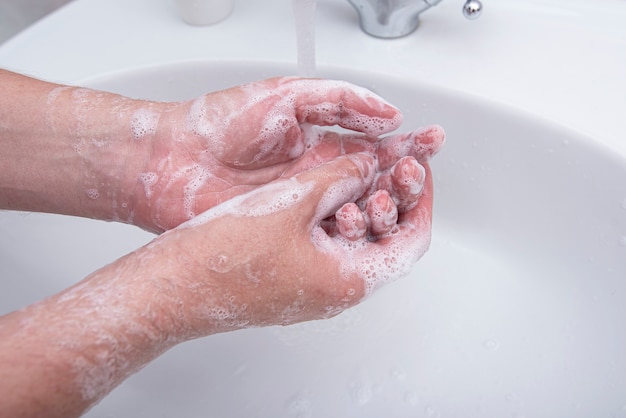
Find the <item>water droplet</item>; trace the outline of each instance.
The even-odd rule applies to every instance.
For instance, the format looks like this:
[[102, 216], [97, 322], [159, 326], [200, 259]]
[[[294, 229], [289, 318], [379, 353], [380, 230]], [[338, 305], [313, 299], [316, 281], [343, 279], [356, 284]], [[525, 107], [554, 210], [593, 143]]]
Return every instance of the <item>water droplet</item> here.
[[562, 141], [562, 145], [565, 146], [569, 145], [570, 143], [571, 142], [567, 139], [565, 139]]
[[393, 378], [397, 380], [404, 380], [406, 377], [406, 372], [403, 370], [399, 368], [393, 368], [390, 373]]
[[483, 345], [484, 349], [488, 350], [489, 351], [497, 351], [500, 345], [498, 341], [493, 339], [489, 339], [485, 341], [484, 341]]
[[437, 410], [433, 407], [429, 405], [425, 407], [424, 412], [428, 417], [433, 417], [437, 415]]
[[351, 385], [350, 396], [353, 402], [358, 405], [362, 406], [367, 404], [371, 401], [373, 393], [372, 389], [369, 385], [363, 384], [357, 384], [359, 383]]
[[622, 247], [626, 247], [626, 235], [624, 236], [622, 236], [619, 240], [619, 245]]
[[87, 196], [91, 199], [94, 200], [98, 199], [100, 196], [99, 192], [97, 189], [93, 188], [91, 189], [86, 190], [86, 191]]
[[311, 401], [306, 396], [302, 395], [298, 395], [288, 401], [287, 406], [287, 410], [290, 416], [298, 418], [309, 418], [313, 416], [312, 409]]
[[241, 376], [246, 373], [246, 372], [248, 368], [248, 364], [246, 363], [244, 363], [240, 365], [233, 371], [232, 375], [236, 377], [237, 376]]
[[404, 402], [408, 404], [408, 405], [415, 406], [419, 403], [419, 399], [418, 395], [414, 392], [407, 392], [404, 397]]

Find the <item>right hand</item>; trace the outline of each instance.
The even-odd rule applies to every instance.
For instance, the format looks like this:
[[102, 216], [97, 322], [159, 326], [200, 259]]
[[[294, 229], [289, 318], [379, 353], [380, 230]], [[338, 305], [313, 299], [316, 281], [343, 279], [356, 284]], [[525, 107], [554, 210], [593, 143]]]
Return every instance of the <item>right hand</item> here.
[[[432, 200], [432, 180], [427, 160], [443, 141], [442, 130], [430, 131], [431, 146], [420, 147], [423, 171], [415, 169], [415, 157], [400, 158], [398, 145], [406, 142], [406, 136], [424, 140], [424, 132], [392, 137], [383, 140], [378, 152], [379, 167], [371, 154], [362, 152], [343, 156], [291, 177], [278, 180], [216, 207], [157, 238], [139, 253], [149, 253], [156, 264], [144, 267], [154, 269], [169, 289], [175, 289], [177, 293], [155, 292], [163, 298], [157, 302], [170, 313], [168, 334], [182, 340], [245, 327], [287, 324], [333, 316], [356, 304], [380, 286], [406, 274], [427, 249], [430, 243]], [[340, 209], [364, 199], [365, 231], [356, 237], [347, 237], [340, 231], [353, 229], [354, 218], [335, 216]], [[378, 227], [366, 211], [372, 205], [394, 211], [399, 200], [405, 203], [393, 225]], [[414, 183], [413, 192], [393, 187], [383, 196], [373, 191], [377, 182], [382, 185]], [[328, 219], [337, 227], [327, 228]]]

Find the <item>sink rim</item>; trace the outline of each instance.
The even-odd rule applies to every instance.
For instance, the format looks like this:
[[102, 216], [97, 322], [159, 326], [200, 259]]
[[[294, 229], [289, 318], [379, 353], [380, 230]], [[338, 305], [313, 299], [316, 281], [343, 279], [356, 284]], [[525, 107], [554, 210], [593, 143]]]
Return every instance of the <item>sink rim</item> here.
[[[497, 362], [502, 360], [511, 358], [521, 360], [523, 364], [519, 365], [520, 369], [525, 365], [524, 359], [529, 358], [526, 356], [532, 356], [543, 349], [548, 360], [542, 361], [535, 358], [536, 363], [528, 364], [528, 369], [542, 367], [536, 364], [544, 365], [545, 369], [537, 370], [534, 375], [532, 370], [526, 371], [521, 371], [522, 377], [525, 378], [524, 372], [531, 376], [539, 376], [548, 375], [552, 373], [558, 376], [561, 382], [562, 375], [558, 367], [561, 363], [554, 366], [547, 361], [561, 355], [565, 356], [569, 355], [576, 359], [576, 357], [582, 357], [583, 353], [581, 353], [582, 349], [578, 348], [571, 349], [574, 354], [567, 352], [559, 352], [556, 347], [562, 344], [567, 344], [563, 335], [566, 331], [562, 330], [558, 330], [552, 335], [548, 335], [547, 348], [542, 346], [539, 341], [535, 341], [539, 337], [529, 331], [527, 331], [530, 341], [524, 348], [529, 348], [532, 354], [525, 353], [521, 354], [517, 353], [518, 348], [512, 347], [513, 343], [520, 341], [515, 335], [520, 333], [519, 330], [513, 330], [516, 332], [508, 332], [500, 331], [498, 326], [502, 325], [497, 318], [489, 320], [488, 316], [485, 324], [478, 325], [474, 328], [470, 327], [469, 331], [465, 332], [461, 329], [454, 328], [455, 323], [453, 322], [455, 314], [458, 312], [463, 312], [463, 308], [467, 309], [467, 306], [463, 307], [448, 305], [446, 307], [454, 306], [447, 313], [439, 311], [436, 306], [439, 303], [444, 303], [450, 299], [444, 299], [444, 301], [432, 299], [432, 301], [424, 300], [433, 295], [438, 296], [445, 296], [445, 292], [449, 292], [453, 291], [445, 286], [450, 286], [450, 277], [445, 277], [445, 273], [441, 273], [441, 277], [437, 277], [444, 283], [437, 283], [430, 285], [440, 293], [434, 292], [429, 293], [427, 288], [425, 293], [421, 294], [410, 293], [405, 291], [412, 304], [416, 304], [414, 298], [418, 300], [419, 303], [424, 303], [425, 305], [424, 311], [418, 311], [422, 315], [418, 317], [422, 319], [426, 318], [419, 328], [431, 331], [430, 337], [433, 339], [425, 343], [420, 339], [419, 341], [416, 339], [423, 337], [416, 331], [416, 337], [411, 337], [411, 331], [407, 332], [407, 340], [399, 340], [402, 341], [417, 344], [422, 341], [421, 346], [422, 351], [420, 359], [413, 359], [413, 357], [408, 357], [413, 360], [406, 360], [409, 367], [410, 372], [414, 362], [419, 362], [428, 361], [429, 356], [434, 356], [435, 360], [439, 358], [437, 354], [430, 353], [430, 350], [442, 349], [444, 352], [448, 349], [449, 354], [455, 354], [455, 349], [460, 348], [468, 351], [463, 353], [474, 355], [478, 358], [477, 364], [487, 367], [487, 374], [483, 373], [484, 377], [490, 375], [490, 364], [502, 364]], [[171, 353], [171, 356], [173, 356], [174, 362], [172, 362], [172, 357], [165, 358], [160, 362], [154, 364], [154, 367], [150, 366], [145, 369], [147, 374], [143, 374], [132, 381], [135, 382], [140, 381], [140, 383], [134, 383], [139, 386], [130, 386], [131, 390], [130, 392], [125, 390], [130, 388], [127, 385], [120, 395], [122, 399], [132, 393], [132, 388], [138, 388], [139, 395], [147, 389], [151, 396], [158, 397], [159, 393], [163, 393], [158, 390], [163, 390], [161, 386], [167, 386], [167, 384], [163, 378], [168, 372], [173, 373], [175, 367], [181, 365], [182, 373], [178, 373], [178, 378], [188, 378], [187, 373], [191, 375], [192, 378], [197, 378], [201, 380], [199, 374], [201, 369], [191, 369], [191, 364], [180, 364], [181, 358], [186, 359], [185, 355], [191, 351], [192, 355], [201, 356], [206, 347], [214, 347], [224, 345], [224, 341], [233, 344], [238, 342], [236, 341], [244, 342], [251, 336], [257, 336], [260, 334], [266, 338], [266, 340], [271, 340], [272, 335], [268, 335], [267, 331], [247, 330], [242, 333], [227, 335], [226, 334], [205, 339], [201, 341], [186, 344], [182, 347], [174, 349]], [[464, 92], [459, 93], [449, 89], [441, 89], [437, 86], [420, 82], [412, 79], [408, 84], [412, 87], [421, 91], [427, 90], [432, 92], [440, 97], [443, 97], [448, 100], [460, 101], [469, 106], [473, 104], [480, 106], [484, 105], [486, 109], [492, 109], [509, 114], [521, 123], [524, 121], [532, 122], [533, 126], [537, 127], [537, 129], [541, 128], [541, 132], [545, 132], [544, 127], [549, 130], [546, 132], [570, 132], [570, 130], [552, 122], [543, 120], [527, 113], [522, 111], [518, 111], [507, 106], [502, 106], [496, 102], [482, 99], [463, 93]], [[370, 306], [378, 306], [389, 307], [389, 295], [392, 295], [400, 289], [406, 289], [406, 286], [418, 286], [418, 290], [424, 290], [424, 287], [429, 287], [422, 282], [418, 284], [410, 284], [408, 283], [420, 276], [418, 273], [411, 273], [412, 277], [405, 278], [391, 285], [393, 287], [386, 287], [380, 290], [384, 293], [378, 293], [368, 301], [368, 309], [363, 304], [364, 310], [359, 313], [367, 318], [367, 309], [371, 310]], [[580, 145], [593, 152], [600, 158], [607, 157], [619, 162], [619, 172], [625, 172], [624, 160], [622, 158], [618, 158], [614, 153], [604, 153], [601, 147], [595, 146], [599, 144], [589, 141], [587, 141], [583, 135], [574, 131], [571, 137], [580, 138], [581, 143]], [[440, 256], [432, 250], [441, 250], [441, 247], [445, 246], [446, 242], [435, 242], [437, 248], [432, 248], [423, 261], [418, 264], [420, 273], [428, 272], [428, 264], [432, 270], [436, 272], [440, 269], [442, 270], [449, 267], [442, 264], [438, 265], [439, 261], [434, 262], [431, 260], [440, 260], [436, 257]], [[383, 329], [387, 332], [387, 322], [383, 321], [370, 322], [364, 321], [354, 324], [351, 321], [355, 318], [348, 316], [340, 320], [339, 324], [342, 324], [346, 326], [355, 326], [358, 330], [360, 326], [365, 326], [364, 323], [367, 323], [369, 335], [375, 334], [376, 335], [383, 333]], [[531, 312], [536, 309], [540, 312], [551, 312], [551, 315], [564, 317], [571, 312], [572, 307], [567, 305], [567, 303], [572, 303], [573, 298], [564, 295], [563, 298], [566, 302], [559, 302], [566, 305], [563, 309], [565, 313], [561, 312], [560, 313], [558, 308], [553, 311], [540, 310], [537, 306], [532, 306], [529, 312], [524, 312], [524, 319], [527, 316], [533, 316], [534, 312]], [[487, 255], [492, 257], [498, 261], [504, 263], [508, 266], [507, 261], [510, 262], [511, 269], [515, 267], [525, 267], [520, 265], [521, 260], [516, 258], [514, 264], [509, 260], [497, 257], [502, 253], [490, 253], [481, 254], [480, 251], [486, 247], [481, 247], [479, 242], [476, 249], [478, 256], [483, 255]], [[390, 81], [395, 85], [402, 81], [402, 80], [397, 77], [391, 76], [387, 74], [374, 73], [367, 71], [348, 69], [346, 70], [352, 73], [357, 72], [363, 74], [377, 76], [386, 79], [383, 81]], [[293, 354], [296, 361], [301, 356], [302, 358], [307, 359], [308, 353], [298, 351], [299, 348], [298, 343], [302, 344], [302, 340], [298, 340], [298, 335], [296, 332], [295, 339], [296, 341], [295, 354], [291, 353], [289, 357], [285, 358], [287, 364], [295, 359], [290, 357]], [[506, 287], [503, 283], [499, 283], [500, 287], [495, 290], [489, 289], [496, 293], [491, 297], [497, 296], [503, 300], [509, 300], [508, 297], [510, 297], [513, 292], [506, 289]], [[474, 370], [472, 366], [462, 363], [455, 363], [453, 358], [451, 362], [452, 365], [443, 369], [444, 376], [457, 366], [462, 370], [466, 370], [464, 367], [468, 370]], [[432, 390], [430, 393], [426, 392], [423, 397], [425, 401], [432, 402], [433, 406], [437, 406], [437, 396], [445, 392], [435, 389], [434, 396]], [[451, 326], [451, 328], [441, 328], [448, 331], [450, 335], [443, 335], [447, 333], [445, 332], [438, 334], [436, 332], [435, 325], [439, 323], [436, 318], [431, 318], [431, 315], [435, 317], [441, 314], [444, 318], [439, 320], [445, 325]], [[285, 65], [289, 66], [292, 64], [276, 63], [270, 63], [258, 64], [258, 66], [254, 66], [251, 72], [254, 73], [258, 73], [261, 65], [268, 65], [264, 69], [281, 68]], [[572, 279], [578, 279], [584, 276], [585, 278], [594, 279], [594, 277], [590, 275], [585, 275], [585, 273], [576, 271], [574, 264], [564, 267], [564, 271], [568, 269], [576, 274], [573, 275]], [[220, 66], [224, 72], [225, 71], [232, 68], [233, 62], [223, 62], [205, 61], [208, 65], [213, 67]], [[511, 314], [511, 311], [521, 310], [517, 305], [506, 308], [511, 310], [500, 311], [500, 316], [509, 319], [516, 316]], [[472, 297], [476, 297], [470, 288], [469, 293], [461, 296], [468, 299], [464, 300], [460, 300], [460, 302], [465, 302], [464, 305], [475, 303], [478, 299], [473, 300]], [[335, 340], [331, 341], [330, 347], [335, 347], [340, 346], [336, 340], [344, 341], [342, 338], [349, 340], [350, 333], [344, 332], [347, 336], [337, 334]], [[515, 405], [510, 405], [504, 402], [504, 400], [493, 400], [489, 397], [486, 402], [492, 401], [492, 404], [488, 403], [485, 405], [488, 407], [493, 406], [499, 402], [503, 405], [503, 408], [513, 408]], [[480, 313], [471, 314], [468, 320], [478, 322], [479, 322], [480, 317], [486, 313], [481, 311], [481, 307], [473, 307]], [[541, 283], [538, 285], [539, 289], [544, 290], [544, 285], [549, 288], [550, 286], [555, 287], [555, 284], [560, 284], [561, 281], [559, 277], [555, 277], [553, 282], [547, 283]], [[404, 314], [402, 313], [393, 312], [392, 314], [383, 312], [379, 310], [376, 313], [376, 319], [380, 315], [384, 319], [388, 317], [384, 315], [391, 315], [392, 319], [397, 319], [395, 316], [399, 315], [400, 317]], [[541, 324], [535, 318], [534, 320], [528, 319], [519, 320], [521, 324], [526, 326]], [[428, 377], [430, 372], [434, 373], [434, 369], [432, 370], [427, 366], [420, 364], [416, 366], [420, 372], [423, 371]], [[347, 384], [355, 383], [357, 389], [359, 388], [358, 384], [363, 382], [367, 383], [366, 379], [363, 380], [347, 378]], [[543, 295], [543, 301], [539, 301], [539, 307], [543, 306], [542, 302], [545, 306], [546, 300], [553, 297], [549, 289], [545, 292], [550, 296]], [[237, 356], [235, 352], [232, 357], [224, 358], [223, 362], [226, 363], [240, 361], [240, 358], [232, 358]], [[447, 402], [444, 400], [439, 400], [439, 405], [445, 407], [454, 408], [453, 402]], [[121, 74], [127, 82], [133, 78], [128, 75], [128, 70], [124, 71], [116, 72], [116, 74]], [[475, 390], [484, 394], [492, 384], [489, 380], [484, 387]], [[330, 67], [328, 70], [330, 75], [336, 70], [335, 74], [341, 74], [343, 68]], [[437, 376], [438, 376], [441, 381], [441, 376], [434, 374], [432, 375], [436, 377], [430, 383], [436, 388], [440, 385], [441, 387], [441, 382], [437, 382]], [[193, 380], [189, 385], [196, 391], [205, 390], [207, 388], [200, 385], [194, 386]], [[328, 336], [333, 337], [335, 330], [331, 328], [331, 332], [326, 331], [328, 335], [323, 334], [319, 337], [323, 341]], [[508, 282], [507, 285], [511, 284], [519, 286], [524, 290], [531, 294], [525, 286], [512, 279], [513, 283]], [[546, 323], [563, 325], [562, 323], [554, 319], [548, 318], [544, 318]], [[470, 270], [466, 273], [471, 275], [468, 277], [462, 277], [465, 278], [474, 279], [480, 283], [480, 278], [472, 276], [476, 272]], [[387, 367], [387, 359], [382, 359], [379, 363], [375, 364], [376, 367], [381, 366], [382, 368]], [[465, 392], [460, 392], [458, 395], [468, 397], [467, 393], [474, 393], [471, 388], [465, 388]], [[600, 336], [605, 338], [608, 342], [612, 343], [613, 341], [612, 337], [600, 332]], [[197, 62], [192, 62], [194, 70], [198, 70], [202, 74], [203, 67], [197, 66]], [[250, 61], [234, 62], [237, 65], [251, 66]], [[514, 383], [510, 381], [514, 379], [506, 379], [506, 375], [503, 383], [516, 387]], [[140, 71], [135, 74], [136, 78], [141, 78], [145, 76], [144, 72]], [[290, 341], [289, 338], [295, 336], [291, 334], [287, 335], [281, 334], [281, 337]], [[579, 374], [573, 366], [572, 368], [575, 378], [580, 379]], [[590, 312], [578, 312], [577, 310], [576, 314], [581, 316], [590, 315]], [[593, 331], [590, 325], [588, 329], [581, 325], [581, 330], [591, 332]], [[531, 398], [524, 401], [529, 401], [530, 406], [534, 406], [535, 398]], [[505, 363], [504, 369], [509, 371], [508, 367], [512, 370], [518, 366], [509, 365], [507, 367]], [[500, 372], [494, 367], [493, 368], [492, 374], [498, 376]], [[402, 398], [398, 403], [393, 405], [396, 407], [403, 407]], [[536, 394], [533, 388], [525, 388], [521, 390], [527, 390], [531, 393]], [[535, 266], [528, 266], [528, 271], [534, 272], [536, 268]], [[474, 346], [469, 345], [469, 343], [474, 340], [478, 340], [478, 344]], [[519, 276], [514, 275], [516, 280], [517, 278], [525, 279], [524, 274], [519, 274]], [[282, 397], [282, 392], [277, 389], [276, 397]], [[463, 286], [460, 279], [458, 283], [452, 282], [452, 285]], [[608, 306], [602, 308], [619, 310], [620, 308]], [[439, 164], [439, 158], [443, 156], [443, 154], [441, 154], [433, 161]], [[341, 356], [346, 356], [346, 353], [333, 353], [341, 358]], [[320, 347], [320, 351], [329, 350], [328, 346]], [[623, 263], [620, 263], [618, 273], [622, 272]], [[353, 392], [346, 391], [344, 387], [340, 386], [340, 390], [343, 390], [351, 395]], [[573, 388], [577, 382], [574, 378], [571, 385]], [[575, 364], [574, 360], [569, 360], [568, 365]], [[487, 329], [492, 333], [488, 335], [483, 332]], [[583, 285], [583, 289], [576, 289], [576, 292], [581, 292], [585, 290]], [[415, 393], [422, 395], [422, 393], [419, 388]], [[230, 385], [224, 385], [227, 391], [229, 391]], [[459, 335], [453, 335], [455, 330], [459, 331]], [[150, 71], [154, 70], [155, 66], [149, 66]], [[471, 149], [470, 144], [465, 144], [467, 149]], [[598, 389], [595, 389], [589, 393], [595, 394]], [[454, 385], [449, 385], [450, 389], [454, 391]], [[394, 349], [401, 351], [403, 348], [394, 347]], [[456, 362], [465, 359], [463, 358], [456, 358]], [[459, 343], [464, 345], [454, 346], [455, 342]], [[447, 358], [445, 353], [440, 355], [445, 359]], [[465, 335], [466, 332], [475, 333], [471, 335]], [[581, 332], [581, 335], [586, 337], [587, 333]], [[452, 246], [457, 245], [457, 242], [451, 242]], [[485, 308], [488, 312], [492, 305], [487, 304], [490, 308]], [[257, 367], [262, 367], [266, 365], [256, 364]], [[267, 400], [265, 401], [268, 402], [276, 401], [275, 399]], [[392, 298], [390, 302], [395, 302], [398, 300]], [[155, 370], [157, 374], [157, 378], [155, 380], [154, 376]], [[301, 367], [296, 363], [293, 368]], [[485, 297], [485, 301], [489, 302], [489, 297]], [[173, 401], [172, 405], [180, 405], [174, 401]], [[554, 346], [549, 345], [551, 341], [556, 345]], [[584, 396], [580, 398], [584, 401], [587, 399]], [[460, 245], [465, 244], [466, 243], [460, 240]], [[155, 387], [154, 393], [149, 389]], [[321, 68], [320, 71], [326, 71], [326, 68]], [[97, 82], [92, 82], [91, 85], [97, 85]], [[94, 409], [94, 414], [97, 415], [97, 409]], [[574, 337], [579, 338], [583, 338], [575, 334]], [[370, 337], [366, 336], [362, 338], [366, 340]], [[498, 291], [502, 291], [504, 294], [498, 294]], [[481, 358], [488, 358], [487, 360], [482, 361]], [[480, 386], [482, 383], [476, 383], [476, 386]], [[604, 374], [599, 377], [605, 377], [608, 375]], [[272, 365], [272, 362], [268, 360], [268, 364]], [[567, 387], [563, 389], [567, 394]], [[458, 181], [457, 177], [451, 180]], [[434, 270], [432, 269], [433, 262], [435, 266]], [[305, 348], [300, 348], [301, 351], [305, 351]], [[321, 365], [321, 369], [324, 370], [324, 365]], [[514, 351], [516, 355], [509, 354]], [[213, 365], [213, 367], [218, 367], [221, 365]], [[184, 63], [183, 66], [189, 65], [188, 63]], [[82, 84], [90, 84], [89, 82], [81, 83]], [[459, 172], [459, 166], [455, 167]], [[618, 300], [614, 300], [614, 304], [618, 302]], [[389, 311], [395, 311], [392, 309], [386, 309]], [[521, 330], [522, 336], [525, 330]], [[346, 345], [349, 345], [349, 341], [346, 341]], [[240, 350], [245, 350], [239, 346], [238, 346]], [[322, 376], [325, 377], [324, 372], [322, 371]], [[232, 378], [234, 377], [229, 374], [228, 377]], [[110, 226], [106, 225], [107, 231]], [[442, 161], [445, 165], [448, 162]], [[339, 331], [343, 332], [340, 326]], [[299, 389], [297, 386], [292, 389]], [[559, 199], [555, 195], [554, 199]], [[402, 298], [401, 300], [397, 303], [402, 303]], [[549, 303], [554, 303], [552, 299]], [[234, 391], [231, 396], [235, 396]], [[110, 398], [112, 403], [114, 398]], [[439, 193], [436, 189], [435, 194]], [[278, 361], [279, 365], [283, 362]], [[162, 66], [158, 66], [158, 68], [163, 68]], [[101, 76], [92, 77], [92, 78], [101, 77]], [[436, 206], [438, 201], [436, 197]], [[534, 301], [534, 299], [529, 299], [530, 301]], [[433, 321], [432, 323], [428, 323], [428, 321]], [[406, 344], [407, 346], [411, 346], [411, 344]], [[614, 379], [618, 379], [619, 377], [614, 377]], [[406, 408], [411, 407], [408, 404]], [[195, 396], [193, 401], [196, 402]], [[622, 211], [619, 215], [623, 215]], [[467, 282], [464, 286], [468, 286]], [[316, 338], [315, 334], [312, 338]], [[393, 341], [392, 337], [389, 341]], [[339, 378], [343, 378], [342, 374]], [[151, 376], [153, 380], [149, 380]], [[147, 379], [149, 383], [145, 383]], [[536, 392], [540, 392], [538, 388]], [[211, 396], [215, 396], [214, 394], [210, 394]], [[245, 395], [243, 400], [245, 403]], [[623, 231], [626, 232], [626, 227]], [[254, 366], [254, 361], [251, 361]], [[619, 255], [624, 254], [620, 252]], [[176, 363], [177, 358], [179, 362]], [[419, 407], [426, 407], [423, 405]], [[624, 292], [620, 295], [623, 296]], [[601, 154], [597, 152], [603, 152]], [[603, 158], [601, 161], [605, 161]], [[480, 284], [476, 285], [480, 287]], [[607, 326], [605, 322], [604, 326]], [[444, 344], [441, 344], [442, 340]], [[332, 349], [330, 349], [332, 355]], [[347, 389], [351, 389], [349, 386]], [[2, 244], [1, 239], [0, 244]], [[473, 280], [468, 281], [473, 282]], [[284, 343], [284, 341], [279, 342]], [[523, 394], [527, 392], [522, 392]]]
[[[380, 71], [357, 69], [345, 66], [319, 64], [317, 68], [316, 78], [336, 78], [336, 75], [353, 73], [398, 84], [403, 82], [421, 89], [457, 99], [463, 102], [469, 103], [473, 102], [484, 107], [495, 108], [506, 114], [521, 118], [536, 124], [570, 133], [574, 137], [584, 139], [584, 143], [608, 159], [626, 162], [626, 156], [615, 151], [609, 144], [596, 140], [587, 133], [576, 129], [532, 111], [526, 108], [490, 98], [485, 96], [414, 78], [404, 81], [400, 76]], [[144, 65], [124, 68], [92, 75], [78, 80], [75, 85], [90, 88], [101, 89], [100, 84], [131, 77], [140, 78], [149, 75], [155, 75], [165, 70], [182, 71], [190, 71], [192, 67], [204, 67], [208, 69], [239, 69], [239, 66], [255, 68], [244, 70], [253, 72], [259, 70], [268, 77], [281, 76], [297, 76], [297, 64], [290, 61], [279, 61], [236, 59], [223, 60], [205, 59], [187, 59], [181, 60], [166, 61], [156, 64]], [[225, 84], [224, 88], [232, 87], [237, 84]], [[194, 96], [189, 96], [188, 100], [194, 98], [203, 93], [198, 93]], [[256, 81], [260, 78], [252, 78], [247, 81]], [[350, 81], [347, 77], [342, 80]], [[277, 73], [275, 69], [282, 70]]]

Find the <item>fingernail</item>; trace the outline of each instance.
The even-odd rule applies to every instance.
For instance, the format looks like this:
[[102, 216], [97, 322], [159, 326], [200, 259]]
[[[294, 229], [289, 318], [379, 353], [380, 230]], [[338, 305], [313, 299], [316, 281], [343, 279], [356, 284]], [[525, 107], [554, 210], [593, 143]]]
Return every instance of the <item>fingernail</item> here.
[[426, 176], [426, 170], [415, 158], [408, 156], [410, 157], [404, 157], [395, 164], [393, 168], [393, 174], [394, 186], [402, 189], [413, 195], [418, 195], [423, 189]]

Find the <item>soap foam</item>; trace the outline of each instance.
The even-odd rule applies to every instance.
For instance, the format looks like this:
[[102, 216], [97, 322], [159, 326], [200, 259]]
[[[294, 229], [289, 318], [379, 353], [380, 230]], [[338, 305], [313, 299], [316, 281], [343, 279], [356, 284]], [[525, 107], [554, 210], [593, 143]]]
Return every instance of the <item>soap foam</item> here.
[[[429, 247], [431, 238], [430, 229], [418, 230], [411, 224], [400, 224], [388, 233], [376, 238], [366, 237], [353, 241], [341, 235], [330, 237], [319, 225], [313, 228], [311, 239], [315, 246], [339, 262], [342, 276], [348, 281], [355, 274], [364, 281], [366, 298], [382, 286], [408, 274], [413, 264], [419, 260]], [[419, 225], [425, 225], [427, 221], [427, 213], [421, 215], [424, 219], [420, 220]]]
[[351, 241], [364, 237], [367, 231], [367, 223], [362, 211], [353, 203], [346, 203], [335, 213], [336, 225], [340, 234]]
[[219, 298], [219, 300], [215, 300], [210, 303], [205, 303], [195, 306], [192, 310], [195, 318], [204, 318], [216, 324], [218, 329], [239, 329], [244, 328], [249, 325], [249, 320], [244, 318], [246, 312], [248, 307], [246, 303], [238, 304], [237, 299], [234, 295], [226, 293]]
[[[402, 121], [402, 113], [384, 99], [365, 88], [340, 80], [324, 80], [324, 81], [305, 79], [296, 79], [287, 84], [289, 88], [308, 98], [309, 105], [301, 106], [305, 116], [309, 116], [314, 113], [319, 113], [321, 118], [331, 124], [338, 124], [347, 129], [351, 129], [374, 135], [378, 135], [392, 131], [398, 128]], [[346, 101], [354, 98], [360, 100], [363, 106], [374, 109], [378, 113], [383, 113], [395, 110], [393, 117], [389, 118], [369, 116], [347, 107]], [[327, 101], [329, 97], [337, 98], [331, 102]]]
[[194, 211], [195, 200], [199, 190], [204, 186], [205, 186], [210, 179], [214, 178], [208, 167], [202, 164], [194, 164], [183, 168], [182, 168], [172, 176], [173, 181], [182, 178], [186, 179], [187, 183], [183, 187], [183, 207], [188, 219], [193, 218], [196, 214]]
[[94, 188], [89, 188], [91, 189], [87, 189], [85, 192], [88, 198], [94, 200], [98, 199], [100, 196], [100, 194], [98, 190]]
[[144, 192], [147, 199], [151, 199], [153, 192], [153, 187], [157, 182], [159, 178], [155, 172], [148, 172], [140, 174], [139, 179], [142, 184], [144, 188]]
[[192, 132], [208, 140], [211, 145], [221, 145], [224, 138], [224, 132], [220, 128], [219, 124], [217, 124], [209, 118], [209, 111], [205, 97], [199, 97], [193, 101], [191, 106], [187, 115], [187, 129]]
[[392, 169], [395, 181], [399, 181], [399, 185], [408, 191], [411, 195], [418, 195], [423, 190], [426, 173], [425, 168], [414, 159], [410, 157], [405, 157], [399, 161]]
[[[59, 296], [29, 306], [23, 309], [29, 313], [22, 322], [19, 332], [27, 336], [37, 333], [48, 333], [49, 343], [46, 349], [52, 353], [58, 352], [64, 358], [75, 379], [74, 383], [84, 400], [92, 405], [101, 399], [124, 379], [143, 365], [131, 360], [137, 348], [136, 339], [153, 341], [153, 351], [140, 354], [148, 360], [155, 357], [166, 349], [174, 345], [175, 341], [163, 337], [152, 325], [157, 319], [153, 310], [145, 309], [138, 315], [136, 310], [129, 306], [130, 292], [153, 292], [153, 281], [146, 281], [146, 287], [134, 288], [123, 279], [124, 272], [119, 268], [118, 275], [99, 277], [100, 272], [95, 272], [86, 280], [75, 285]], [[41, 318], [50, 317], [51, 308], [54, 315], [55, 310], [64, 313], [47, 328], [41, 329]]]
[[[289, 155], [292, 159], [304, 153], [304, 144], [299, 138], [294, 144], [284, 140], [288, 137], [289, 130], [299, 129], [298, 122], [294, 115], [289, 110], [293, 102], [292, 97], [287, 97], [276, 104], [265, 116], [259, 135], [254, 141], [259, 149], [259, 153], [252, 160], [256, 162], [263, 161], [274, 154], [279, 153], [283, 153]], [[285, 147], [290, 147], [285, 153]]]
[[389, 231], [396, 223], [398, 219], [398, 211], [389, 194], [386, 190], [377, 190], [368, 200], [366, 206], [366, 213], [370, 219], [372, 231], [376, 234]]
[[[192, 102], [187, 115], [187, 130], [206, 139], [211, 150], [218, 157], [232, 146], [225, 139], [239, 131], [238, 125], [251, 118], [248, 116], [260, 114], [254, 107], [262, 107], [264, 117], [258, 127], [259, 131], [248, 138], [251, 148], [259, 151], [247, 161], [227, 161], [239, 166], [268, 161], [277, 155], [295, 158], [303, 154], [309, 145], [303, 133], [303, 125], [310, 123], [328, 126], [339, 125], [343, 128], [377, 135], [394, 130], [400, 125], [402, 118], [401, 113], [388, 103], [368, 90], [343, 81], [301, 79], [292, 77], [275, 78], [275, 85], [266, 81], [246, 84], [238, 87], [236, 93], [228, 93], [220, 99], [220, 106], [212, 106], [208, 97], [200, 97]], [[363, 108], [365, 112], [379, 115], [388, 113], [389, 117], [367, 115], [351, 108]], [[257, 127], [257, 121], [249, 121], [248, 128]]]
[[181, 228], [188, 228], [200, 225], [217, 218], [228, 215], [240, 217], [253, 217], [266, 216], [286, 209], [302, 201], [313, 189], [314, 185], [313, 181], [301, 183], [295, 178], [291, 178], [284, 180], [275, 182], [242, 195], [237, 196], [194, 217], [179, 226]]
[[140, 140], [146, 136], [155, 135], [159, 119], [159, 114], [150, 110], [142, 108], [135, 111], [131, 118], [131, 129], [132, 135], [135, 140]]
[[378, 151], [381, 156], [381, 164], [383, 169], [388, 168], [385, 165], [391, 162], [395, 163], [399, 157], [411, 156], [415, 158], [420, 162], [424, 162], [430, 160], [438, 151], [445, 140], [445, 133], [442, 127], [437, 125], [433, 125], [421, 130], [412, 132], [408, 135], [402, 134], [385, 137], [379, 144]]

